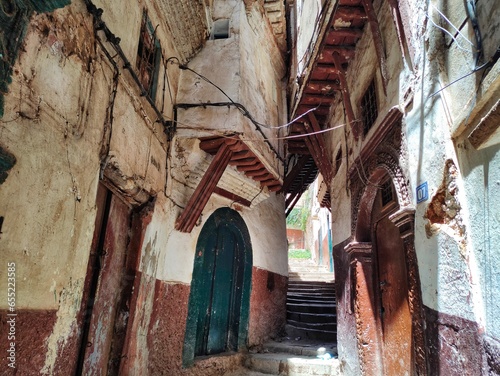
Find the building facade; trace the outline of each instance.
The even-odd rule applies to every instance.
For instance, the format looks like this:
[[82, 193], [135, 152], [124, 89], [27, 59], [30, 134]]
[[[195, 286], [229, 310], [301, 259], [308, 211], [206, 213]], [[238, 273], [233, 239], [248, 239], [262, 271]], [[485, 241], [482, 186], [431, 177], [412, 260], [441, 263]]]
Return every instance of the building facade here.
[[[1, 299], [2, 370], [14, 366], [19, 374], [88, 374], [218, 375], [241, 364], [241, 351], [277, 335], [286, 322], [287, 251], [283, 194], [278, 194], [283, 182], [283, 145], [274, 126], [286, 120], [285, 22], [283, 4], [271, 1], [144, 1], [117, 3], [87, 0], [49, 1], [16, 0], [3, 4], [0, 10], [2, 33], [2, 116], [0, 120], [1, 182], [1, 262], [15, 277], [15, 300]], [[2, 290], [7, 291], [9, 281], [2, 277]], [[13, 350], [6, 338], [13, 333]]]
[[331, 208], [333, 255], [336, 275], [339, 361], [345, 375], [455, 375], [500, 375], [498, 303], [500, 285], [496, 272], [500, 258], [494, 247], [499, 235], [497, 229], [499, 206], [492, 198], [497, 193], [500, 169], [498, 116], [500, 53], [499, 6], [493, 1], [389, 1], [342, 0], [338, 1], [296, 1], [294, 7], [296, 28], [289, 86], [293, 123], [287, 145], [296, 180], [286, 186], [292, 194], [299, 193], [308, 177], [315, 174], [307, 165], [312, 161], [327, 183], [319, 200]]

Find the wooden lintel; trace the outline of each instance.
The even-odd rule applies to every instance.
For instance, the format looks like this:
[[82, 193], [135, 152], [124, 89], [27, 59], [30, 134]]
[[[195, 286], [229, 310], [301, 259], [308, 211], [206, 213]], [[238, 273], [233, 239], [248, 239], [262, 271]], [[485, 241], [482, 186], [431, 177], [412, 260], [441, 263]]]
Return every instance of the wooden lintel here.
[[251, 202], [240, 196], [228, 191], [216, 186], [213, 193], [217, 194], [228, 199], [233, 201], [234, 202], [239, 203], [245, 206], [249, 207], [251, 206]]
[[233, 153], [230, 148], [229, 142], [222, 143], [204, 175], [201, 180], [180, 216], [177, 220], [175, 228], [179, 231], [184, 232], [191, 232], [208, 201], [229, 162]]
[[[354, 114], [352, 106], [350, 99], [350, 95], [348, 87], [347, 80], [345, 76], [345, 72], [341, 69], [339, 76], [340, 82], [342, 88], [343, 100], [346, 111], [348, 121], [353, 132], [355, 139], [359, 139], [358, 138], [360, 134], [359, 129], [360, 128], [357, 123], [354, 123]], [[334, 62], [337, 67], [341, 67], [340, 56], [336, 51], [333, 55]]]
[[[309, 99], [313, 100], [320, 101], [320, 104], [326, 103], [330, 104], [329, 103], [334, 97], [333, 93], [325, 94], [318, 94], [304, 93], [304, 100], [306, 101]], [[309, 104], [311, 103], [306, 103]]]
[[387, 83], [387, 70], [386, 61], [382, 38], [378, 21], [377, 16], [375, 11], [371, 0], [362, 0], [362, 3], [368, 18], [374, 42], [376, 52], [379, 63], [380, 72], [381, 72], [384, 94], [387, 95], [386, 89]]

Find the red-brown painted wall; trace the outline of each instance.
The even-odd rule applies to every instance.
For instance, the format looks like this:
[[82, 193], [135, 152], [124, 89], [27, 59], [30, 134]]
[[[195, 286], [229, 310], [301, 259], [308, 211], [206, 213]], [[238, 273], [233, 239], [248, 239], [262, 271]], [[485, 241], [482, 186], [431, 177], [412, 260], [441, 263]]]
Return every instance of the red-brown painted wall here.
[[337, 305], [337, 339], [340, 364], [342, 369], [344, 369], [346, 374], [358, 374], [360, 370], [358, 362], [358, 354], [356, 334], [356, 322], [354, 312], [351, 306], [351, 297], [350, 293], [354, 294], [354, 291], [350, 291], [350, 283], [348, 271], [350, 266], [349, 262], [349, 258], [344, 248], [349, 242], [349, 238], [347, 240], [333, 247], [333, 251], [335, 278]]
[[279, 335], [286, 323], [286, 298], [288, 278], [266, 270], [255, 267], [253, 267], [252, 274], [252, 288], [250, 300], [250, 311], [248, 340], [249, 346], [261, 344], [266, 341]]
[[[18, 374], [31, 375], [38, 375], [43, 367], [45, 362], [45, 355], [47, 351], [47, 345], [46, 341], [52, 331], [57, 318], [56, 311], [52, 310], [48, 311], [17, 311], [17, 316], [11, 317], [7, 316], [7, 311], [3, 310], [1, 313], [1, 323], [0, 330], [1, 372], [5, 372], [9, 370], [8, 364], [9, 348], [10, 342], [7, 338], [9, 333], [10, 326], [8, 321], [13, 318], [15, 322], [15, 353], [16, 370]], [[9, 374], [16, 374], [14, 372]]]
[[303, 249], [305, 248], [304, 239], [304, 233], [302, 230], [298, 229], [289, 229], [288, 227], [286, 231], [287, 235], [287, 239], [289, 244], [289, 248], [294, 249]]
[[447, 315], [424, 306], [425, 310], [427, 325], [426, 332], [427, 339], [430, 369], [430, 375], [495, 375], [495, 373], [487, 373], [487, 362], [483, 348], [481, 337], [477, 323], [455, 316]]

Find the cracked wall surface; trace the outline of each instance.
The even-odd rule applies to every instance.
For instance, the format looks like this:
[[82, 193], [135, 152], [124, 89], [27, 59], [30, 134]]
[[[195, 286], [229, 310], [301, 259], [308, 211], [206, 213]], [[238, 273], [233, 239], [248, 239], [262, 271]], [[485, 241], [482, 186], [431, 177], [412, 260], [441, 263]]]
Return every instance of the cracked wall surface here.
[[[185, 326], [186, 312], [192, 275], [195, 245], [203, 223], [217, 207], [230, 206], [239, 211], [247, 224], [253, 241], [254, 267], [265, 273], [273, 273], [280, 282], [279, 289], [252, 302], [252, 309], [258, 310], [284, 300], [284, 286], [287, 278], [285, 225], [282, 195], [265, 192], [231, 166], [226, 189], [245, 189], [254, 199], [252, 208], [244, 208], [223, 197], [214, 195], [210, 200], [191, 235], [174, 231], [175, 221], [184, 208], [206, 167], [207, 155], [198, 148], [196, 129], [189, 137], [168, 139], [162, 120], [172, 122], [182, 80], [180, 66], [166, 59], [174, 56], [184, 63], [198, 55], [203, 57], [212, 16], [225, 7], [212, 1], [180, 2], [133, 2], [113, 6], [98, 0], [93, 4], [104, 11], [91, 14], [83, 0], [75, 0], [67, 7], [48, 13], [34, 14], [27, 25], [25, 38], [12, 70], [12, 82], [5, 97], [5, 111], [0, 123], [3, 180], [0, 198], [2, 260], [16, 263], [16, 304], [21, 322], [16, 342], [18, 372], [24, 374], [74, 374], [81, 345], [84, 309], [82, 298], [88, 291], [87, 269], [93, 240], [99, 203], [96, 199], [99, 183], [134, 214], [128, 232], [123, 233], [129, 251], [139, 253], [137, 263], [129, 265], [131, 294], [117, 328], [127, 328], [120, 372], [159, 374], [167, 362], [173, 374], [200, 375], [217, 375], [241, 362], [240, 356], [229, 356], [203, 362], [189, 370], [179, 371]], [[132, 73], [136, 65], [140, 24], [145, 7], [163, 50], [156, 98], [146, 99]], [[253, 92], [247, 103], [259, 108], [268, 98], [272, 82], [279, 82], [284, 67], [277, 44], [268, 44], [268, 50], [274, 57], [260, 73], [265, 90], [263, 99]], [[253, 327], [260, 333], [254, 342], [260, 342], [282, 327], [284, 318], [277, 312], [272, 320], [253, 319]], [[276, 108], [260, 113], [273, 121], [286, 112], [283, 103], [276, 99]], [[242, 91], [234, 76], [218, 76], [214, 80], [224, 79], [230, 93]], [[267, 23], [263, 32], [246, 34], [245, 38], [257, 38], [247, 43], [254, 46], [272, 30]], [[7, 304], [0, 301], [0, 333], [3, 337], [8, 327], [5, 317]], [[183, 92], [190, 97], [197, 94], [195, 83], [184, 86]], [[2, 366], [6, 364], [7, 342], [0, 344]], [[213, 122], [229, 121], [227, 116], [215, 112]], [[189, 124], [195, 128], [211, 117], [206, 115]], [[209, 61], [219, 61], [220, 53], [210, 49]], [[260, 14], [254, 14], [255, 29], [263, 20]], [[249, 138], [253, 138], [254, 128], [248, 127]], [[269, 152], [266, 146], [259, 145], [264, 154]], [[1, 280], [0, 287], [6, 289], [6, 280]], [[166, 359], [163, 349], [172, 350]]]

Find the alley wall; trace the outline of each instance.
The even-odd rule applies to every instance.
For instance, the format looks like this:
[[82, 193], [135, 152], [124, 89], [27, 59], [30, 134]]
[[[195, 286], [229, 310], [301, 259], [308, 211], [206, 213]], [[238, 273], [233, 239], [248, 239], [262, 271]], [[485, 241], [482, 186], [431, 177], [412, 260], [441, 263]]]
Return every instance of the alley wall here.
[[[230, 13], [224, 2], [160, 2], [142, 1], [113, 6], [97, 0], [94, 5], [103, 9], [102, 15], [91, 14], [85, 2], [75, 0], [68, 6], [46, 14], [32, 13], [5, 100], [4, 116], [0, 120], [0, 147], [16, 159], [0, 189], [2, 225], [0, 243], [3, 261], [16, 263], [16, 359], [18, 371], [27, 374], [73, 374], [82, 355], [86, 295], [91, 284], [88, 267], [95, 258], [100, 208], [97, 191], [105, 190], [128, 214], [129, 231], [124, 232], [127, 255], [138, 255], [127, 270], [130, 294], [124, 311], [117, 311], [115, 320], [124, 319], [126, 330], [121, 338], [123, 362], [116, 358], [102, 359], [85, 367], [106, 367], [113, 372], [161, 374], [217, 375], [240, 364], [242, 356], [234, 355], [202, 360], [189, 369], [182, 369], [182, 352], [196, 244], [201, 228], [216, 208], [230, 207], [240, 214], [248, 228], [252, 246], [252, 288], [247, 346], [257, 345], [278, 334], [284, 324], [287, 275], [287, 253], [283, 196], [269, 191], [231, 167], [223, 174], [222, 183], [229, 190], [237, 186], [251, 203], [250, 208], [235, 204], [232, 200], [213, 194], [191, 234], [175, 230], [176, 221], [213, 158], [200, 149], [198, 138], [210, 134], [196, 128], [211, 125], [219, 133], [223, 124], [236, 120], [262, 161], [279, 179], [283, 178], [280, 143], [272, 141], [273, 150], [265, 143], [253, 124], [237, 110], [211, 110], [186, 118], [175, 112], [175, 104], [199, 100], [214, 101], [213, 92], [196, 92], [196, 85], [179, 66], [186, 63], [201, 74], [220, 73], [210, 78], [236, 101], [242, 101], [261, 123], [277, 123], [286, 117], [281, 79], [285, 71], [282, 55], [272, 37], [270, 27], [259, 5], [234, 2]], [[157, 75], [156, 92], [149, 102], [127, 67], [137, 68], [139, 36], [145, 8], [151, 32], [161, 46], [161, 60]], [[213, 21], [219, 17], [218, 12], [231, 19], [232, 36], [222, 43], [235, 47], [224, 52], [230, 70], [222, 65], [220, 41], [207, 41]], [[7, 301], [0, 301], [2, 316], [1, 336], [5, 338]], [[263, 40], [267, 47], [261, 54], [248, 59], [250, 51]], [[101, 335], [113, 328], [114, 322], [102, 322]], [[106, 34], [96, 26], [103, 20], [113, 35]], [[6, 342], [2, 341], [2, 368], [6, 363]], [[235, 76], [242, 79], [257, 84], [244, 86]], [[253, 74], [255, 64], [259, 66], [258, 82]], [[6, 280], [1, 280], [0, 288], [7, 290]], [[276, 132], [267, 130], [265, 134], [271, 138]]]

